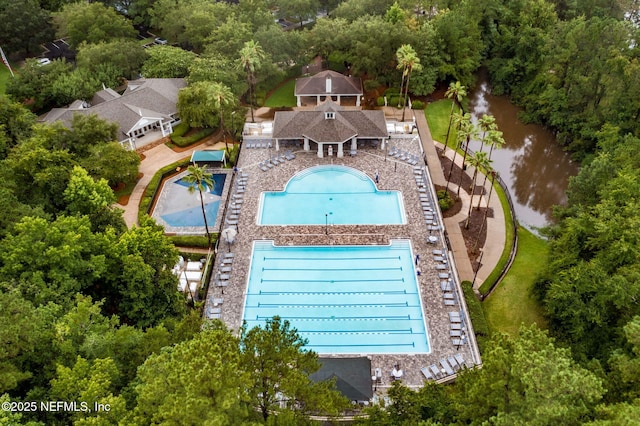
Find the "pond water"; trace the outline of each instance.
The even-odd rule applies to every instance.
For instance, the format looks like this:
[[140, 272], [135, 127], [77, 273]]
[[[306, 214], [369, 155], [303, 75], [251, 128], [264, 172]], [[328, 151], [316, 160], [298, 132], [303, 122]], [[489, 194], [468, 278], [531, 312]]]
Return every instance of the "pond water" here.
[[[569, 177], [578, 174], [578, 166], [555, 140], [553, 133], [542, 126], [522, 123], [517, 117], [521, 109], [510, 103], [509, 98], [491, 95], [491, 89], [486, 73], [479, 73], [477, 87], [469, 95], [469, 108], [472, 115], [476, 120], [484, 114], [493, 115], [499, 128], [503, 133], [506, 144], [500, 149], [494, 149], [492, 156], [493, 165], [509, 188], [515, 207], [517, 218], [520, 224], [531, 230], [545, 226], [553, 222], [552, 209], [554, 205], [566, 203], [566, 192]], [[470, 146], [474, 151], [480, 150], [480, 143], [473, 140]]]

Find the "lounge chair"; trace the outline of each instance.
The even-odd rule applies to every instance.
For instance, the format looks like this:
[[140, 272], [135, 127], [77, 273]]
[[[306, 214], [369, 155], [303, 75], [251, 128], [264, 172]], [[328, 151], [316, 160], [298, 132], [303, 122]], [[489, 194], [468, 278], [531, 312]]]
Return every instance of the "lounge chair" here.
[[460, 366], [461, 367], [468, 367], [467, 363], [464, 360], [462, 355], [458, 353], [454, 355], [454, 357], [455, 359]]
[[438, 276], [441, 280], [445, 279], [449, 279], [449, 274], [447, 273], [439, 273]]
[[455, 300], [455, 298], [454, 294], [449, 292], [447, 292], [443, 293], [443, 299]]
[[447, 359], [442, 359], [441, 361], [440, 359], [440, 364], [444, 369], [447, 375], [453, 375], [454, 373], [454, 372], [451, 367], [446, 360]]
[[229, 214], [228, 216], [227, 214], [227, 219], [230, 220], [238, 220], [239, 218], [239, 216], [235, 214]]
[[444, 301], [444, 305], [447, 306], [455, 306], [456, 302], [453, 300], [449, 299], [445, 299]]
[[222, 260], [222, 264], [225, 265], [231, 265], [233, 262], [233, 258], [226, 258]]
[[238, 225], [238, 220], [226, 220], [226, 224], [229, 225]]
[[438, 367], [434, 364], [433, 364], [429, 366], [429, 368], [433, 374], [435, 378], [438, 378], [442, 376], [442, 373]]
[[426, 380], [435, 380], [435, 378], [431, 373], [427, 367], [423, 367], [422, 369], [421, 367], [421, 371], [424, 376]]
[[223, 298], [214, 298], [212, 301], [214, 306], [216, 306], [221, 304], [225, 301], [224, 300]]
[[221, 308], [217, 307], [210, 307], [208, 310], [209, 313], [212, 314], [217, 314], [221, 313]]
[[219, 280], [222, 281], [228, 281], [230, 277], [230, 275], [228, 274], [219, 274], [218, 277]]
[[460, 323], [461, 321], [460, 313], [458, 312], [449, 312], [449, 318], [451, 323]]
[[223, 257], [226, 259], [234, 258], [235, 256], [235, 254], [231, 252], [229, 253], [225, 253]]
[[446, 259], [442, 256], [434, 256], [434, 260], [438, 262], [446, 262]]
[[452, 284], [450, 281], [446, 280], [447, 281], [441, 281], [441, 289], [443, 292], [446, 291], [452, 291]]
[[216, 287], [227, 287], [229, 283], [229, 281], [227, 280], [221, 281], [216, 279], [214, 282], [215, 282]]
[[219, 319], [221, 318], [221, 314], [219, 313], [214, 314], [208, 313], [207, 314], [207, 318], [210, 319]]
[[448, 268], [448, 266], [442, 264], [438, 264], [437, 266], [436, 264], [436, 270], [447, 270]]
[[450, 329], [453, 330], [461, 330], [462, 328], [462, 324], [460, 323], [451, 323], [450, 325]]
[[270, 169], [267, 167], [261, 163], [260, 162], [259, 168], [264, 172], [268, 171]]
[[457, 362], [453, 356], [451, 356], [447, 358], [447, 360], [451, 366], [455, 373], [456, 372], [460, 369], [461, 366], [457, 363]]
[[438, 249], [433, 249], [432, 251], [433, 255], [443, 255], [443, 251]]
[[461, 337], [461, 330], [450, 330], [450, 337]]

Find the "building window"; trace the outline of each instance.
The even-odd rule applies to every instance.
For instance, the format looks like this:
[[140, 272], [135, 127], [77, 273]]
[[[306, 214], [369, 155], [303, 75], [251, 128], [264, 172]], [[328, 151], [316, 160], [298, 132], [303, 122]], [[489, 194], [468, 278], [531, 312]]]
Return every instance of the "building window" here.
[[325, 119], [335, 119], [335, 112], [325, 112]]

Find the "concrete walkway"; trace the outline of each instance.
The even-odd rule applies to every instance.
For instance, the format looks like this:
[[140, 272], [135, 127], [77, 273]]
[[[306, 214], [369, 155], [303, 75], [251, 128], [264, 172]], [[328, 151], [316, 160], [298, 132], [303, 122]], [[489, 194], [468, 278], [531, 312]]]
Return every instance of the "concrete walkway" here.
[[[502, 253], [506, 239], [506, 235], [504, 213], [498, 197], [493, 193], [490, 202], [490, 206], [493, 210], [494, 218], [487, 218], [487, 239], [483, 248], [482, 263], [478, 270], [474, 288], [478, 288], [496, 266]], [[474, 274], [459, 223], [466, 219], [470, 201], [477, 205], [479, 195], [471, 197], [464, 190], [460, 192], [463, 205], [460, 212], [455, 216], [444, 219], [450, 244], [461, 280], [473, 281]], [[416, 123], [423, 146], [428, 166], [434, 185], [446, 186], [446, 180], [442, 171], [439, 155], [435, 148], [438, 143], [433, 140], [424, 114], [415, 114]], [[462, 167], [462, 157], [457, 155], [456, 164]], [[490, 187], [490, 180], [487, 179], [485, 186], [488, 195]], [[448, 150], [447, 155], [452, 159], [453, 151]], [[472, 175], [472, 171], [470, 167], [465, 173]], [[478, 180], [480, 184], [484, 178], [483, 174]], [[481, 204], [486, 206], [486, 198]]]
[[143, 175], [134, 188], [126, 207], [119, 204], [115, 206], [124, 210], [123, 216], [128, 228], [138, 224], [138, 207], [142, 197], [150, 181], [156, 172], [162, 167], [181, 160], [190, 158], [194, 150], [211, 149], [224, 149], [224, 143], [218, 142], [216, 138], [209, 138], [204, 142], [200, 143], [191, 147], [187, 150], [180, 152], [174, 151], [162, 143], [144, 152], [145, 157], [141, 162], [139, 170]]

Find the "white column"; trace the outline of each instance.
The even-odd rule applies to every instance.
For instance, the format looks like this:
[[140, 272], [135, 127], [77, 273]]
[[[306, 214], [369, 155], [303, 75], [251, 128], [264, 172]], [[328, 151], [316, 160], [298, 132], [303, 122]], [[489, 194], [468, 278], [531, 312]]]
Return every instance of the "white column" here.
[[301, 96], [297, 95], [296, 94], [297, 102], [297, 106], [300, 107], [301, 105]]
[[344, 142], [340, 143], [338, 143], [338, 147], [337, 156], [338, 158], [342, 158], [344, 154], [343, 153], [343, 146]]
[[360, 105], [361, 100], [361, 96], [359, 95], [357, 95], [356, 98], [356, 106], [360, 106], [361, 104]]
[[319, 95], [315, 97], [317, 97], [316, 105], [319, 105], [320, 103], [320, 97]]
[[317, 155], [319, 158], [323, 158], [323, 145], [322, 143], [318, 143], [317, 146], [318, 146], [317, 151]]
[[309, 139], [305, 137], [303, 147], [304, 151], [308, 151], [310, 150]]
[[357, 142], [356, 137], [353, 137], [351, 141], [351, 150], [357, 150]]
[[276, 151], [279, 151], [279, 141], [276, 137], [275, 142], [275, 147]]
[[381, 138], [381, 140], [380, 149], [383, 150], [385, 149], [385, 143], [386, 139], [385, 138]]
[[337, 95], [337, 104], [340, 105], [341, 103], [341, 95]]

